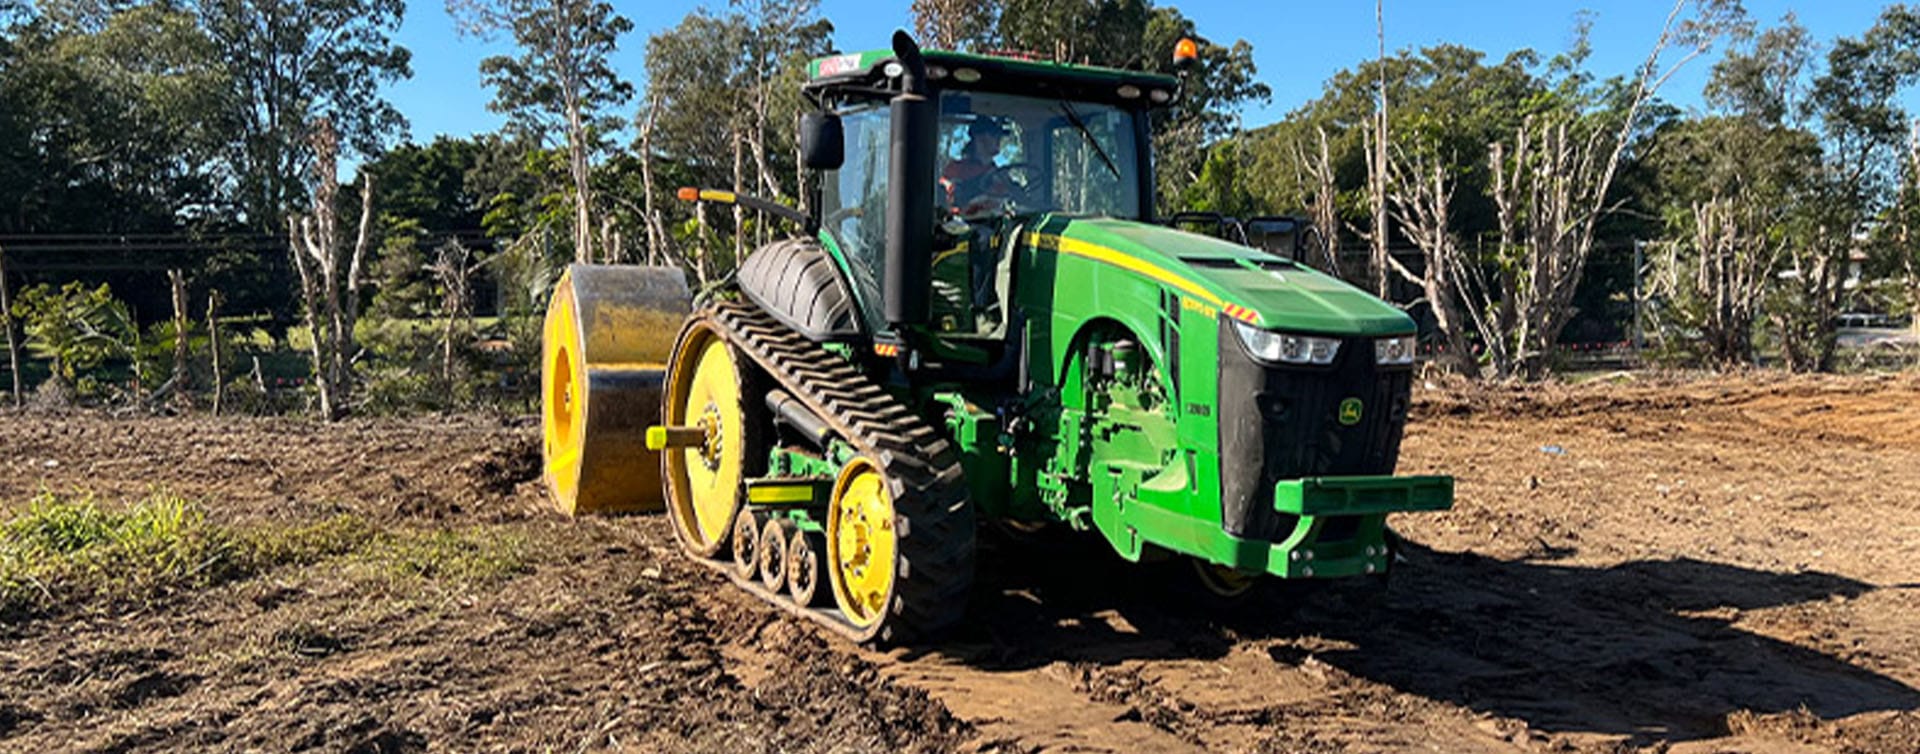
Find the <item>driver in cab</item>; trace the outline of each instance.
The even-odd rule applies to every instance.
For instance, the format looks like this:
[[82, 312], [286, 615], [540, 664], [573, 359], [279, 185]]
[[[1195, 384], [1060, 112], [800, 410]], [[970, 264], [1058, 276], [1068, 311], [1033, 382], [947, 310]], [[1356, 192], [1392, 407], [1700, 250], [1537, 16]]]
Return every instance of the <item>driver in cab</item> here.
[[1012, 185], [996, 163], [1007, 130], [997, 119], [983, 116], [970, 123], [967, 130], [968, 136], [960, 158], [948, 164], [942, 172], [940, 181], [948, 206], [954, 208], [955, 213], [964, 216], [975, 215], [992, 210], [1011, 195]]

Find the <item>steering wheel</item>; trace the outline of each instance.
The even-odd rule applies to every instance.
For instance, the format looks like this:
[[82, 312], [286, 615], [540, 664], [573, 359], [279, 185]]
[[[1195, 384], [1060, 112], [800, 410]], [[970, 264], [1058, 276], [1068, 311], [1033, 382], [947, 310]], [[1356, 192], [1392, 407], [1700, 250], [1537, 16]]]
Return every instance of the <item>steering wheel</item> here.
[[[982, 186], [983, 190], [960, 207], [962, 216], [976, 216], [993, 213], [1004, 208], [1016, 208], [1030, 203], [1031, 175], [1025, 175], [1019, 180], [1012, 179], [1012, 175], [1016, 170], [1025, 173], [1033, 168], [1030, 163], [1019, 162], [996, 166], [975, 179]], [[995, 195], [984, 189], [997, 184], [1004, 185], [1009, 189], [1004, 195]]]

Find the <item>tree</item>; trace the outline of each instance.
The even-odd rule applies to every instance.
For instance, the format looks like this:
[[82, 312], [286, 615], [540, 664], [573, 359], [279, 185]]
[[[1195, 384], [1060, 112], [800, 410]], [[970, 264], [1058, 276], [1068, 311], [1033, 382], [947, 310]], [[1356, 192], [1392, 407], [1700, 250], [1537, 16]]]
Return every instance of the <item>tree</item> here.
[[182, 218], [219, 202], [217, 158], [225, 137], [218, 118], [224, 75], [208, 41], [189, 14], [157, 4], [114, 10], [96, 6], [50, 3], [45, 13], [12, 30], [12, 39], [0, 47], [0, 229], [15, 232], [151, 232], [172, 230]]
[[[1572, 301], [1586, 268], [1600, 222], [1611, 212], [1610, 192], [1644, 113], [1661, 87], [1688, 62], [1708, 51], [1719, 38], [1742, 28], [1746, 18], [1739, 4], [1725, 0], [1695, 0], [1691, 15], [1685, 15], [1690, 0], [1676, 0], [1652, 49], [1626, 88], [1596, 93], [1585, 91], [1585, 79], [1577, 74], [1564, 77], [1556, 88], [1560, 105], [1524, 120], [1508, 141], [1494, 143], [1488, 157], [1498, 222], [1490, 276], [1483, 269], [1462, 277], [1462, 298], [1483, 312], [1476, 318], [1497, 376], [1541, 377], [1549, 366], [1550, 349], [1573, 314]], [[1581, 107], [1589, 102], [1610, 104], [1612, 111], [1586, 112]], [[1575, 64], [1584, 54], [1585, 40], [1576, 46]], [[1669, 50], [1679, 53], [1669, 62]]]
[[991, 45], [1001, 6], [999, 0], [913, 0], [910, 9], [914, 30], [921, 44], [937, 49], [954, 50], [976, 50]]
[[1745, 115], [1717, 115], [1669, 124], [1656, 131], [1646, 151], [1655, 177], [1654, 195], [1663, 199], [1655, 208], [1669, 225], [1670, 241], [1656, 245], [1647, 292], [1657, 304], [1655, 338], [1665, 349], [1723, 367], [1754, 363], [1753, 329], [1763, 313], [1760, 307], [1791, 247], [1801, 242], [1792, 235], [1795, 215], [1819, 186], [1821, 151], [1813, 133], [1762, 119], [1778, 117], [1777, 110]]
[[[1796, 370], [1830, 370], [1837, 345], [1835, 321], [1845, 294], [1845, 268], [1853, 251], [1869, 249], [1888, 252], [1884, 231], [1876, 240], [1873, 227], [1902, 229], [1905, 213], [1900, 206], [1903, 153], [1909, 134], [1909, 117], [1897, 98], [1901, 90], [1920, 79], [1920, 14], [1901, 4], [1885, 8], [1873, 26], [1860, 36], [1836, 39], [1826, 57], [1826, 70], [1811, 80], [1803, 113], [1816, 120], [1823, 136], [1824, 164], [1817, 190], [1807, 197], [1796, 220], [1798, 241], [1789, 247], [1788, 273], [1769, 315], [1787, 365]], [[1804, 60], [1804, 35], [1793, 37], [1790, 23], [1771, 59], [1756, 51], [1763, 70], [1790, 71], [1797, 76], [1782, 74], [1776, 87], [1793, 91], [1799, 69], [1785, 64], [1765, 65], [1766, 59]], [[1877, 223], [1883, 216], [1893, 223]]]
[[329, 121], [323, 119], [313, 126], [314, 182], [310, 215], [288, 215], [289, 242], [300, 279], [305, 321], [309, 331], [313, 373], [322, 417], [331, 422], [344, 416], [352, 396], [352, 363], [357, 354], [353, 329], [359, 316], [361, 273], [370, 238], [374, 184], [372, 176], [362, 176], [360, 216], [355, 239], [350, 246], [340, 238], [341, 224], [337, 216], [339, 140]]
[[19, 338], [16, 333], [15, 320], [11, 298], [11, 284], [8, 279], [6, 268], [6, 253], [4, 248], [0, 246], [0, 333], [4, 334], [7, 350], [12, 400], [16, 408], [23, 404], [23, 378], [20, 373], [21, 363], [21, 354]]
[[518, 56], [491, 56], [480, 63], [483, 80], [496, 94], [488, 108], [508, 115], [512, 129], [541, 140], [558, 131], [564, 141], [574, 209], [572, 236], [576, 262], [594, 262], [593, 239], [595, 212], [592, 184], [593, 161], [606, 147], [605, 135], [619, 128], [619, 119], [607, 111], [630, 100], [634, 89], [613, 70], [609, 57], [618, 49], [619, 37], [632, 29], [631, 21], [615, 13], [609, 3], [592, 0], [449, 0], [448, 11], [461, 19], [463, 30], [488, 39], [507, 31], [518, 48]]
[[1380, 254], [1384, 269], [1418, 286], [1434, 320], [1440, 348], [1438, 361], [1459, 374], [1475, 374], [1468, 338], [1468, 315], [1461, 308], [1459, 277], [1471, 263], [1455, 232], [1452, 214], [1460, 184], [1448, 161], [1440, 158], [1431, 148], [1417, 146], [1411, 150], [1396, 149], [1380, 179], [1390, 220], [1423, 252], [1421, 270], [1417, 274], [1391, 255]]
[[124, 304], [114, 297], [106, 284], [90, 288], [79, 281], [70, 281], [57, 288], [44, 283], [24, 289], [14, 302], [12, 312], [23, 324], [27, 348], [52, 363], [52, 382], [56, 388], [64, 390], [77, 389], [82, 393], [90, 392], [91, 378], [86, 374], [111, 358], [129, 356], [136, 328]]
[[[736, 3], [724, 15], [696, 9], [677, 26], [650, 37], [647, 48], [648, 91], [635, 150], [640, 158], [629, 174], [637, 178], [645, 206], [634, 208], [648, 228], [651, 258], [679, 261], [703, 276], [725, 272], [746, 250], [749, 229], [765, 232], [766, 220], [735, 211], [731, 230], [705, 236], [700, 215], [688, 220], [682, 211], [661, 209], [672, 205], [672, 191], [679, 186], [732, 186], [738, 191], [765, 194], [777, 200], [794, 199], [805, 194], [798, 181], [797, 118], [804, 104], [799, 93], [807, 59], [828, 53], [832, 26], [818, 16], [814, 0], [772, 0]], [[732, 255], [715, 254], [731, 240]]]
[[233, 178], [238, 182], [238, 202], [251, 226], [263, 232], [276, 232], [285, 217], [305, 195], [304, 176], [315, 157], [307, 127], [323, 119], [332, 125], [342, 146], [362, 155], [376, 154], [392, 137], [405, 131], [407, 121], [379, 92], [381, 85], [411, 76], [409, 50], [392, 42], [404, 18], [405, 0], [194, 0], [193, 6], [223, 65], [229, 84], [225, 103], [232, 133], [229, 148]]

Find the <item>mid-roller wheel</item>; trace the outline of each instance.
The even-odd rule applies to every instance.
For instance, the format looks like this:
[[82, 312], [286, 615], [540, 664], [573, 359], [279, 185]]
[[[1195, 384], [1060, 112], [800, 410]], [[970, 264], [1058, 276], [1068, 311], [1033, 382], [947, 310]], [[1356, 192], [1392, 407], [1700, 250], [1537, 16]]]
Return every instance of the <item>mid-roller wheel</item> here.
[[737, 514], [731, 540], [732, 567], [737, 574], [745, 578], [754, 578], [762, 555], [763, 544], [758, 523], [751, 513], [743, 511]]
[[816, 532], [795, 531], [788, 542], [786, 554], [787, 589], [795, 604], [805, 607], [815, 605], [824, 601], [827, 592], [819, 588], [823, 566], [821, 558], [824, 548], [821, 535]]
[[787, 579], [787, 551], [790, 538], [797, 532], [788, 520], [779, 518], [770, 518], [760, 532], [758, 567], [758, 574], [762, 584], [777, 594], [785, 587]]

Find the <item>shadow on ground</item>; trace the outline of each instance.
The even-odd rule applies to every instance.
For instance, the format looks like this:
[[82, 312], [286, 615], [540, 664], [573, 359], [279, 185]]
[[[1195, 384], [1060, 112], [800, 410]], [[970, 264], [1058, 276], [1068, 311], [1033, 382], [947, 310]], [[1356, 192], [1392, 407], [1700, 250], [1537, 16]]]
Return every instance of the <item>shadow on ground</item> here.
[[1239, 641], [1274, 639], [1268, 653], [1281, 665], [1298, 665], [1308, 652], [1288, 640], [1315, 636], [1319, 661], [1400, 691], [1520, 720], [1538, 731], [1622, 735], [1632, 744], [1725, 736], [1727, 715], [1742, 709], [1764, 714], [1804, 709], [1826, 720], [1869, 711], [1920, 709], [1920, 690], [1809, 649], [1734, 628], [1737, 612], [1804, 604], [1811, 634], [1820, 632], [1826, 606], [1863, 595], [1873, 586], [1819, 572], [1776, 573], [1687, 559], [1638, 561], [1600, 568], [1436, 552], [1409, 543], [1384, 598], [1372, 586], [1344, 584], [1316, 590], [1280, 588], [1223, 611], [1181, 596], [1193, 592], [1181, 563], [1142, 566], [1123, 563], [1084, 538], [1044, 536], [1019, 542], [987, 537], [971, 622], [935, 650], [984, 670], [1032, 668], [1057, 661], [1104, 664], [1131, 659], [1208, 659], [1223, 656]]

